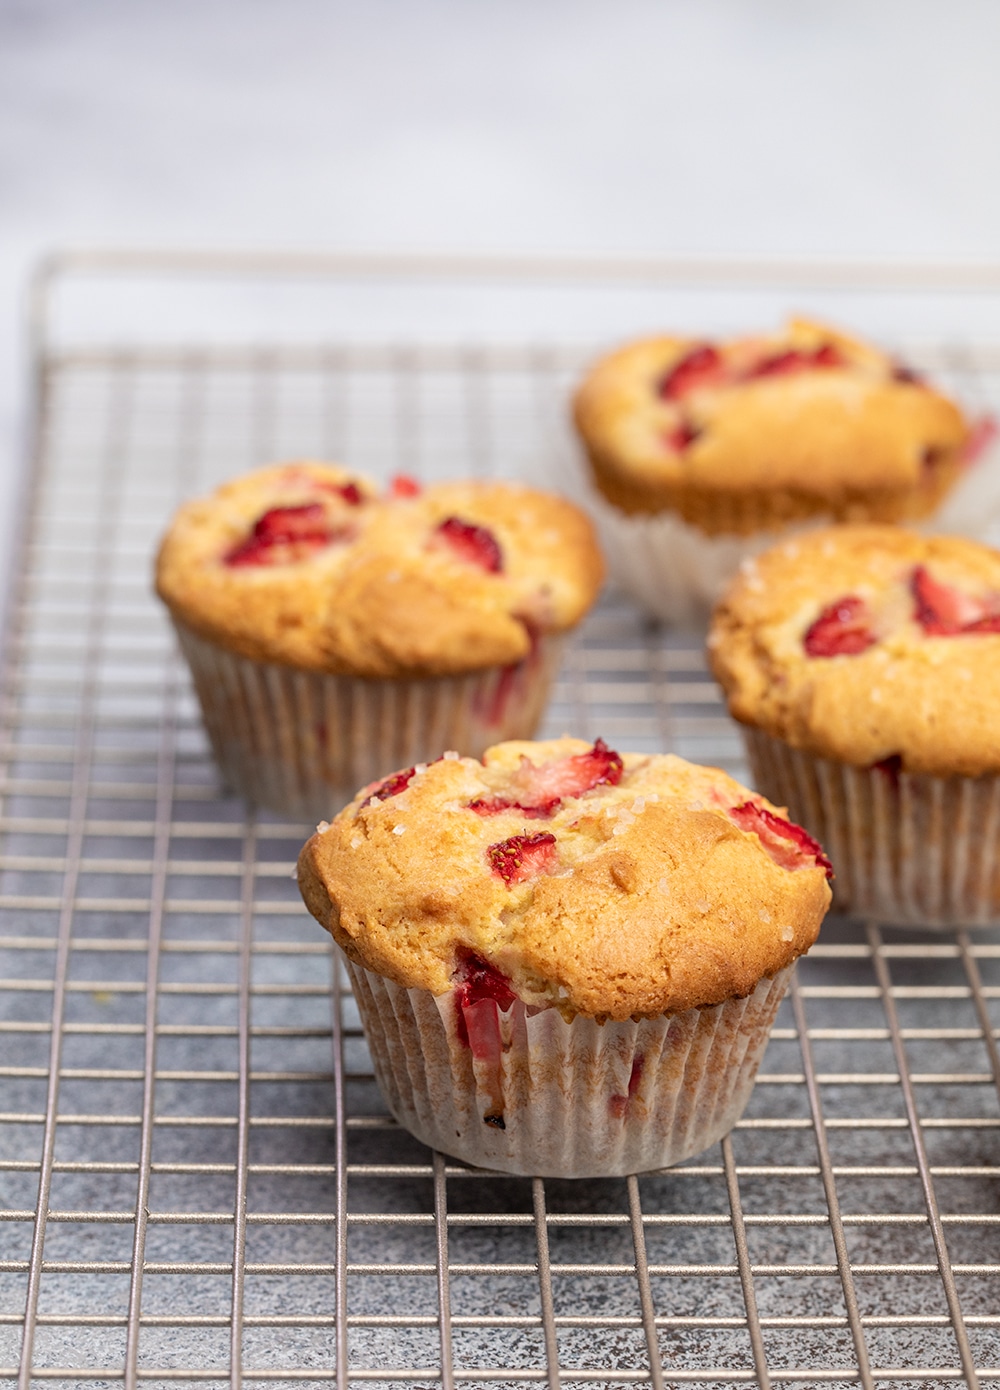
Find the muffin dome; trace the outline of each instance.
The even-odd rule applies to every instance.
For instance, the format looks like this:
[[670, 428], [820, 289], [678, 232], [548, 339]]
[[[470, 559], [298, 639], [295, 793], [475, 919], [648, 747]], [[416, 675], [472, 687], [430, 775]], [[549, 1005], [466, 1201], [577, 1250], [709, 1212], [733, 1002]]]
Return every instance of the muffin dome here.
[[895, 768], [907, 773], [975, 777], [1000, 771], [1000, 553], [975, 541], [946, 537], [924, 537], [893, 527], [858, 526], [825, 529], [785, 543], [747, 564], [716, 611], [709, 639], [711, 664], [736, 719], [810, 754], [863, 768], [891, 760]]
[[451, 754], [368, 787], [328, 826], [321, 826], [299, 857], [299, 881], [307, 906], [354, 962], [403, 986], [441, 995], [477, 972], [493, 972], [507, 993], [528, 1005], [613, 1020], [660, 1015], [748, 995], [764, 977], [776, 975], [812, 944], [829, 901], [828, 865], [819, 846], [771, 806], [716, 769], [698, 767], [673, 756], [619, 755], [602, 744], [566, 738], [545, 743], [507, 742], [488, 749], [482, 762]]
[[304, 462], [263, 469], [227, 484], [210, 497], [181, 507], [161, 547], [156, 567], [156, 589], [175, 617], [199, 636], [252, 660], [285, 664], [300, 670], [368, 677], [443, 676], [517, 663], [529, 654], [538, 635], [570, 629], [593, 603], [603, 578], [603, 566], [590, 523], [576, 507], [556, 496], [509, 484], [464, 482], [433, 485], [423, 490], [403, 479], [382, 496], [362, 475], [332, 465]]
[[598, 362], [579, 388], [574, 405], [575, 421], [588, 453], [597, 487], [611, 503], [628, 514], [673, 511], [708, 534], [748, 533], [818, 516], [843, 521], [896, 521], [932, 513], [957, 477], [971, 430], [956, 405], [883, 353], [849, 336], [804, 320], [792, 320], [782, 333], [716, 343], [677, 337], [653, 338], [632, 343]]

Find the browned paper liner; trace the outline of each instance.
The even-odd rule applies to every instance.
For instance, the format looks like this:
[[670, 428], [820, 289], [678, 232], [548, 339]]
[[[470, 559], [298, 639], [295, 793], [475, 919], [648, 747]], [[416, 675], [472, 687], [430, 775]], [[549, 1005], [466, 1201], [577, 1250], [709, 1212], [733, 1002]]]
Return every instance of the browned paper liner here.
[[399, 769], [432, 760], [448, 749], [478, 758], [494, 742], [532, 737], [540, 720], [560, 661], [562, 635], [541, 636], [532, 655], [513, 667], [494, 667], [460, 676], [399, 680], [382, 680], [308, 672], [285, 666], [252, 661], [205, 640], [175, 621], [180, 646], [189, 664], [212, 749], [226, 782], [247, 801], [302, 820], [328, 819], [362, 787]]
[[787, 806], [791, 816], [819, 840], [834, 866], [833, 909], [918, 926], [986, 925], [1000, 923], [1000, 777], [943, 778], [897, 772], [891, 766], [853, 767], [797, 750], [759, 730], [745, 726], [743, 730], [756, 787], [773, 803]]
[[455, 996], [402, 987], [347, 960], [379, 1087], [394, 1117], [427, 1145], [476, 1165], [524, 1175], [575, 1177], [624, 1175], [673, 1165], [709, 1147], [732, 1128], [747, 1103], [775, 1015], [794, 967], [761, 981], [749, 997], [645, 1020], [603, 1023], [581, 1015], [567, 1023], [556, 1009], [529, 1010], [518, 1000], [505, 1013], [495, 1009], [500, 1045], [493, 1054], [477, 1057], [459, 1032]]

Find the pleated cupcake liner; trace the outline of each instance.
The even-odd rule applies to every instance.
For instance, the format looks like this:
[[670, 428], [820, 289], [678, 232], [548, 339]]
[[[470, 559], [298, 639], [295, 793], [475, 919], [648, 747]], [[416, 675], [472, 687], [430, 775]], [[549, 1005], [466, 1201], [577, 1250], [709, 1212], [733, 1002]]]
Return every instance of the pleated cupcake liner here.
[[312, 672], [251, 660], [210, 642], [174, 620], [180, 646], [189, 664], [211, 746], [225, 782], [248, 802], [300, 820], [330, 819], [360, 788], [399, 769], [435, 759], [449, 749], [478, 758], [489, 745], [505, 739], [531, 738], [540, 722], [558, 666], [564, 639], [561, 635], [541, 636], [530, 656], [516, 666], [488, 668], [464, 675], [414, 679], [384, 680]]
[[816, 522], [760, 531], [751, 535], [707, 535], [672, 512], [628, 515], [599, 500], [593, 507], [610, 575], [616, 584], [638, 602], [650, 615], [670, 624], [683, 627], [704, 626], [711, 611], [745, 561], [806, 530], [828, 524], [829, 518], [817, 518]]
[[[780, 543], [835, 523], [828, 513], [787, 518], [764, 496], [704, 498], [703, 530], [671, 509], [655, 513], [625, 513], [592, 488], [589, 505], [598, 528], [611, 579], [655, 618], [677, 627], [704, 627], [715, 604], [719, 601], [743, 564]], [[889, 507], [883, 519], [895, 520], [932, 534], [950, 529], [941, 523], [952, 514], [945, 499], [945, 511], [938, 515], [936, 503], [928, 500], [925, 506], [914, 505], [914, 515], [908, 519], [905, 507], [897, 517]], [[982, 516], [977, 525], [972, 507], [964, 506], [964, 523], [951, 525], [951, 531], [972, 535], [982, 533]], [[984, 506], [982, 515], [994, 517], [997, 508]], [[884, 515], [873, 503], [872, 520]]]
[[394, 1117], [428, 1146], [472, 1164], [513, 1174], [564, 1177], [618, 1176], [668, 1167], [706, 1149], [731, 1130], [746, 1106], [792, 966], [761, 982], [748, 997], [647, 1020], [599, 1023], [583, 1015], [566, 1022], [556, 1009], [532, 1010], [517, 1000], [504, 1012], [490, 999], [460, 1010], [454, 991], [437, 997], [421, 989], [406, 989], [347, 960], [378, 1084]]
[[993, 925], [1000, 923], [1000, 777], [937, 777], [899, 772], [891, 763], [862, 769], [792, 748], [758, 729], [745, 727], [743, 731], [756, 787], [771, 801], [788, 807], [791, 816], [819, 840], [834, 865], [833, 909], [901, 924], [934, 927]]

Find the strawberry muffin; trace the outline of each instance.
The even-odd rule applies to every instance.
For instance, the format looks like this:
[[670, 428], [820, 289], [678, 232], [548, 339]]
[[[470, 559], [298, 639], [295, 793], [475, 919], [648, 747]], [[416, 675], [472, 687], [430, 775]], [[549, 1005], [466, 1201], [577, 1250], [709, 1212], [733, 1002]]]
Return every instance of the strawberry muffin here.
[[580, 387], [574, 402], [575, 419], [602, 503], [600, 514], [613, 575], [656, 615], [673, 620], [692, 618], [718, 597], [741, 559], [774, 543], [778, 531], [821, 521], [895, 521], [928, 517], [951, 489], [977, 440], [959, 408], [909, 369], [865, 343], [813, 322], [794, 320], [781, 333], [717, 342], [667, 336], [634, 342], [596, 363]]
[[578, 509], [558, 497], [515, 485], [457, 482], [427, 487], [399, 478], [381, 495], [367, 478], [330, 464], [294, 463], [253, 472], [180, 509], [161, 546], [156, 567], [156, 590], [168, 607], [191, 669], [212, 746], [227, 781], [252, 803], [313, 821], [337, 808], [387, 767], [434, 758], [447, 746], [477, 755], [498, 737], [532, 735], [544, 708], [563, 637], [592, 606], [604, 571], [590, 522]]
[[1000, 552], [966, 539], [918, 536], [903, 529], [870, 526], [826, 529], [780, 545], [746, 566], [715, 612], [709, 639], [710, 659], [733, 714], [743, 725], [756, 784], [823, 840], [837, 864], [835, 906], [887, 920], [930, 925], [986, 924], [1000, 917]]
[[427, 1144], [472, 1163], [514, 1173], [565, 1176], [619, 1175], [673, 1164], [711, 1145], [734, 1125], [746, 1102], [795, 959], [812, 945], [829, 902], [829, 864], [818, 844], [779, 810], [715, 769], [699, 767], [672, 756], [620, 755], [603, 744], [565, 738], [548, 742], [506, 742], [486, 751], [482, 762], [450, 753], [363, 789], [330, 825], [321, 825], [299, 856], [299, 882], [305, 902], [345, 954], [380, 1086], [395, 1117]]

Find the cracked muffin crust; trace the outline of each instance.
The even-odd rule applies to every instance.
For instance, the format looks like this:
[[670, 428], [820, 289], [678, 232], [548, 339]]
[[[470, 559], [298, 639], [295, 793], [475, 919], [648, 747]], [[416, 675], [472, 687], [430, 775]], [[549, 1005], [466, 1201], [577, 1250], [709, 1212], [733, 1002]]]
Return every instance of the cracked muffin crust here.
[[673, 756], [619, 755], [602, 744], [566, 738], [540, 743], [508, 741], [486, 751], [483, 762], [450, 755], [368, 787], [328, 826], [321, 826], [300, 854], [299, 882], [307, 906], [354, 962], [401, 985], [439, 995], [484, 978], [533, 1009], [555, 1007], [566, 1019], [582, 1013], [598, 1020], [625, 1020], [708, 1006], [751, 993], [760, 980], [783, 970], [813, 943], [829, 901], [828, 864], [819, 846], [777, 810], [716, 769], [698, 767]]
[[859, 767], [886, 764], [898, 771], [941, 777], [978, 777], [1000, 771], [1000, 553], [976, 541], [944, 536], [925, 537], [894, 527], [833, 527], [786, 542], [747, 564], [715, 612], [709, 637], [710, 662], [735, 718], [797, 749]]
[[870, 345], [820, 324], [795, 318], [781, 332], [718, 343], [679, 337], [650, 338], [627, 345], [596, 363], [577, 391], [573, 412], [599, 491], [615, 507], [628, 514], [674, 512], [709, 536], [751, 533], [817, 517], [840, 521], [896, 521], [926, 516], [933, 512], [959, 475], [973, 432], [957, 406], [911, 371]]
[[331, 464], [300, 462], [263, 469], [222, 486], [212, 496], [182, 506], [162, 543], [156, 566], [156, 589], [175, 617], [199, 636], [254, 661], [282, 663], [300, 670], [378, 678], [451, 675], [523, 661], [539, 635], [573, 628], [591, 606], [603, 581], [603, 565], [591, 525], [578, 509], [559, 497], [512, 484], [463, 482], [436, 484], [423, 489], [408, 479], [397, 479], [384, 496], [362, 475]]

